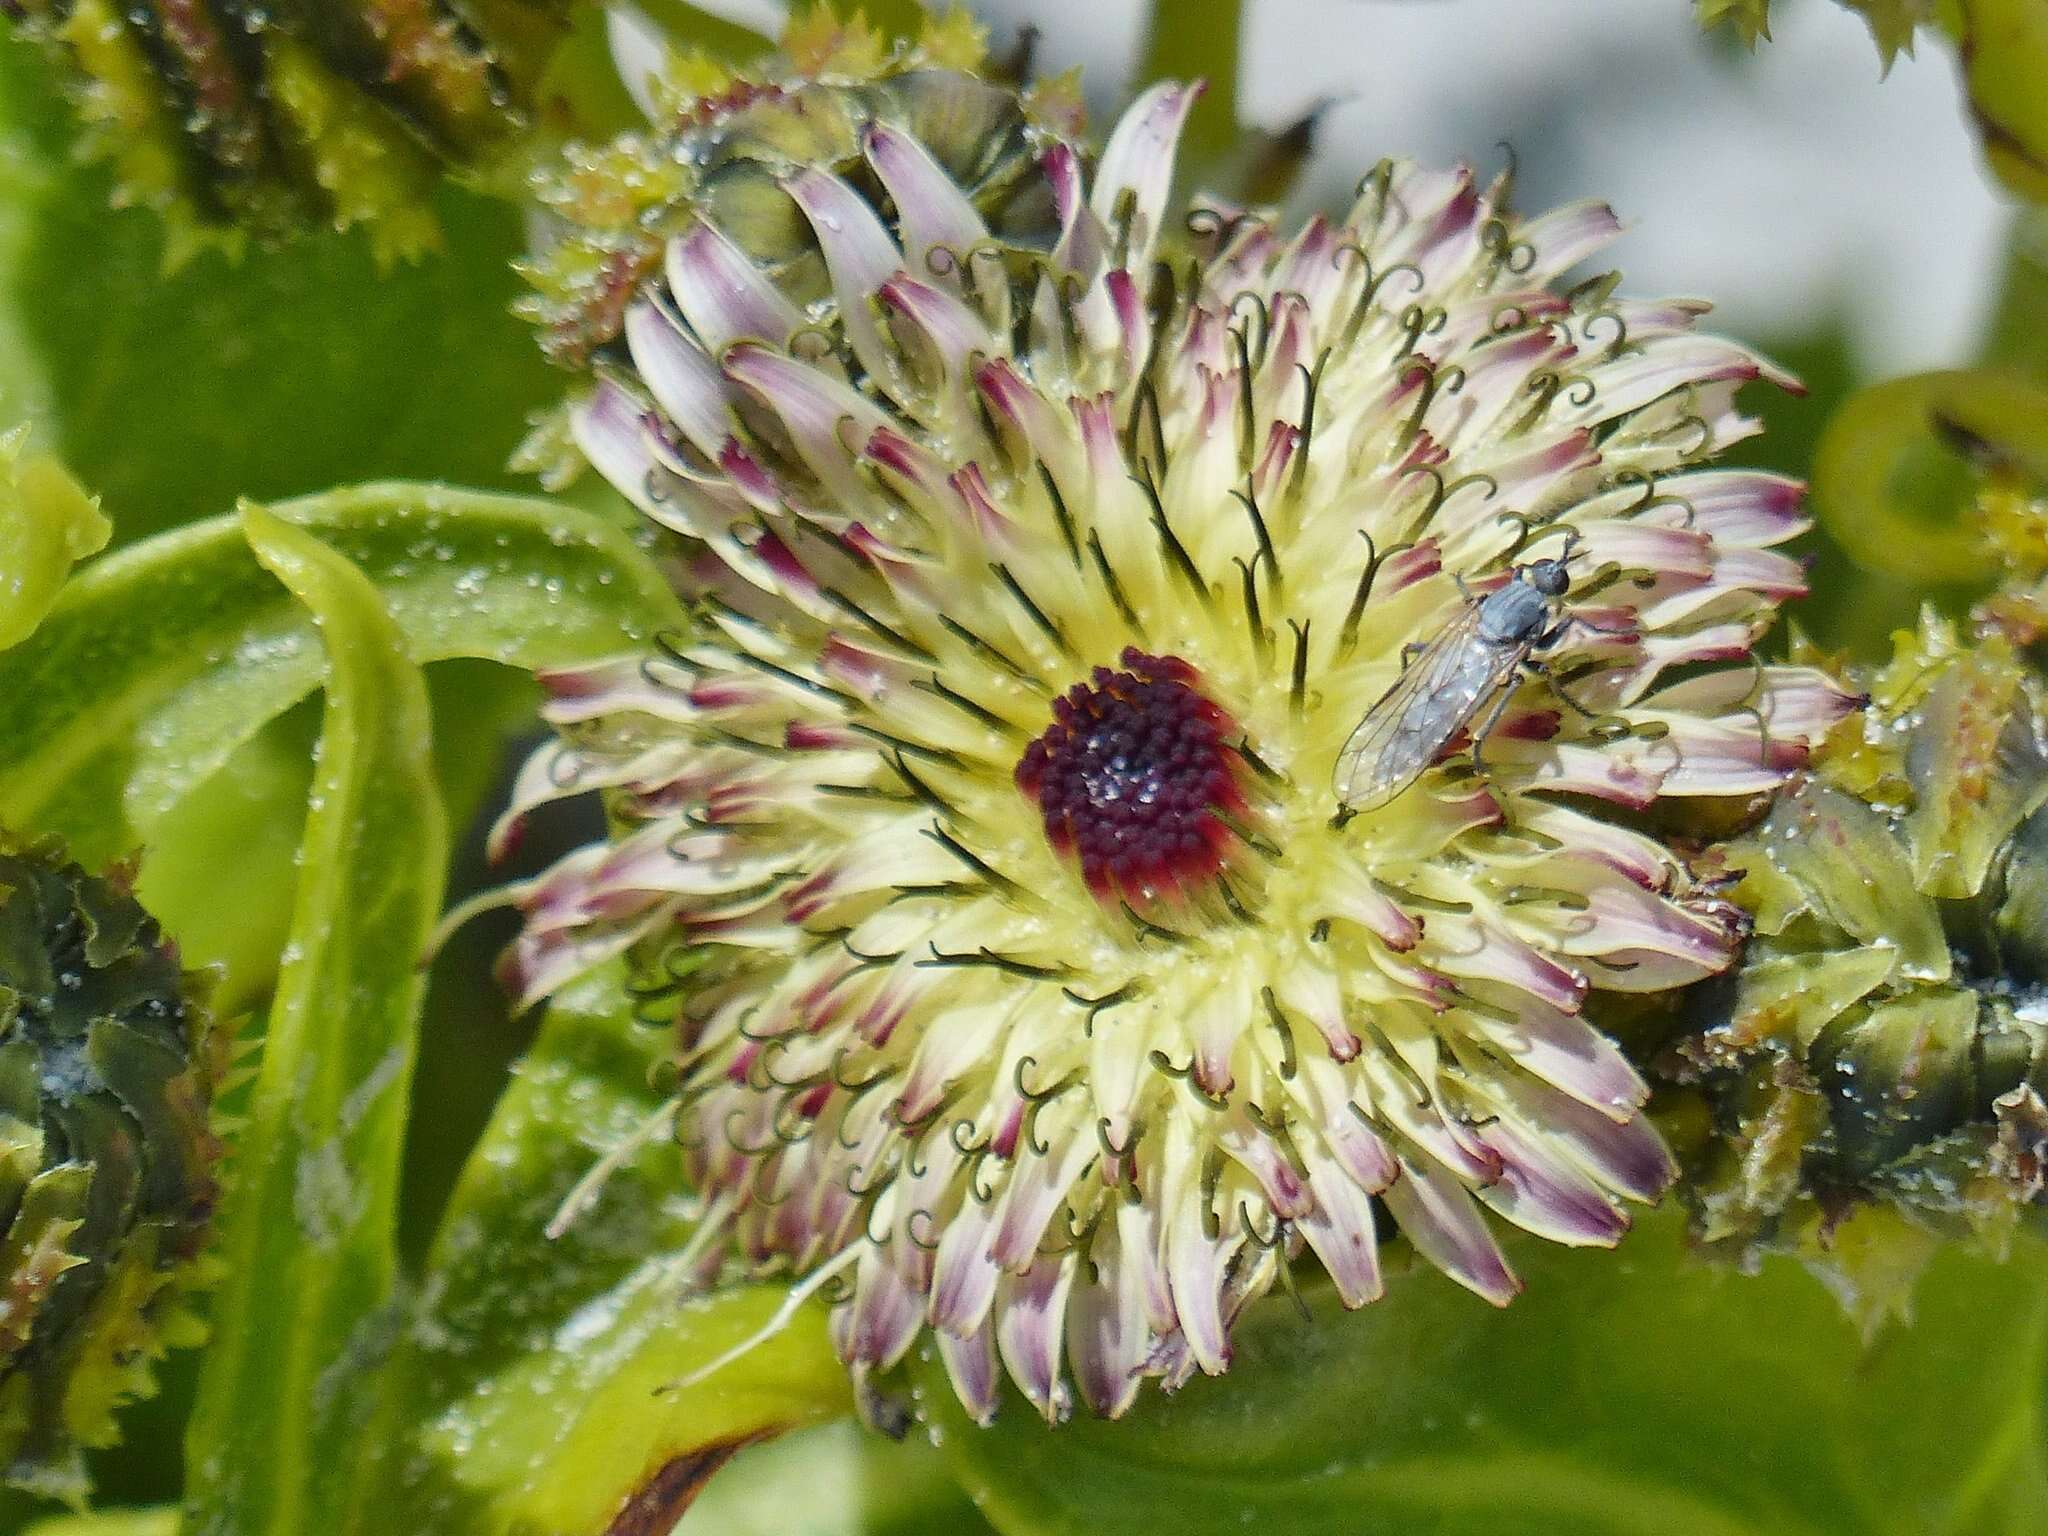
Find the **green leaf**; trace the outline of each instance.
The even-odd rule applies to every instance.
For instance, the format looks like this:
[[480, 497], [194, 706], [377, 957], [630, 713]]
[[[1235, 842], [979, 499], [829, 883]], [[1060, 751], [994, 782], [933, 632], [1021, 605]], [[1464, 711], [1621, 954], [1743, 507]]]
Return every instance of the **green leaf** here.
[[1050, 1430], [1014, 1399], [991, 1431], [965, 1422], [936, 1368], [928, 1368], [924, 1394], [955, 1467], [1003, 1536], [1283, 1531], [1294, 1536], [1944, 1536], [2037, 1533], [2048, 1513], [2042, 1394], [2048, 1263], [2037, 1245], [2002, 1266], [1951, 1251], [1936, 1260], [1918, 1294], [1915, 1320], [1868, 1347], [1825, 1289], [1788, 1260], [1768, 1261], [1759, 1276], [1706, 1266], [1687, 1257], [1675, 1212], [1648, 1220], [1617, 1254], [1523, 1244], [1515, 1262], [1530, 1283], [1513, 1305], [1498, 1312], [1420, 1267], [1392, 1278], [1384, 1301], [1346, 1316], [1322, 1287], [1310, 1293], [1311, 1325], [1283, 1302], [1262, 1303], [1239, 1329], [1237, 1362], [1222, 1381], [1198, 1380], [1170, 1400], [1153, 1393], [1125, 1422], [1078, 1421]]
[[1987, 163], [2011, 192], [2035, 202], [2048, 201], [2048, 94], [2041, 87], [2048, 74], [2048, 9], [2035, 0], [1954, 0], [1958, 43], [1965, 84]]
[[1877, 48], [1883, 68], [1888, 73], [1900, 54], [1913, 55], [1916, 34], [1920, 26], [1932, 24], [1940, 0], [1845, 0], [1850, 7], [1861, 15]]
[[[317, 686], [324, 666], [310, 620], [252, 558], [234, 519], [219, 517], [99, 559], [75, 575], [32, 640], [0, 656], [0, 822], [64, 834], [87, 864], [121, 855], [147, 839], [164, 814], [262, 727]], [[314, 532], [362, 570], [383, 594], [413, 662], [473, 656], [527, 669], [566, 663], [630, 647], [680, 617], [675, 601], [657, 569], [607, 520], [563, 504], [388, 483], [335, 492], [272, 507], [278, 519]]]
[[[1840, 0], [1843, 5], [1861, 15], [1878, 50], [1883, 69], [1888, 72], [1900, 53], [1912, 56], [1916, 29], [1933, 21], [1938, 0]], [[1751, 48], [1770, 38], [1770, 0], [1694, 0], [1695, 19], [1703, 30], [1725, 25], [1743, 46]]]
[[1178, 151], [1191, 165], [1206, 162], [1227, 151], [1236, 135], [1240, 59], [1244, 21], [1242, 0], [1153, 0], [1138, 79], [1142, 84], [1162, 79], [1206, 81], [1206, 90], [1192, 109]]
[[427, 692], [398, 627], [363, 574], [309, 533], [251, 506], [242, 518], [254, 554], [312, 613], [326, 649], [326, 707], [291, 932], [219, 1234], [222, 1279], [188, 1441], [187, 1536], [280, 1536], [329, 1529], [371, 1405], [362, 1380], [388, 1343], [400, 1158], [424, 977], [420, 961], [442, 900], [447, 834], [433, 779]]
[[[596, 1536], [629, 1507], [657, 1531], [731, 1452], [753, 1440], [847, 1411], [851, 1388], [825, 1337], [822, 1307], [804, 1309], [787, 1329], [701, 1382], [667, 1391], [766, 1323], [787, 1294], [781, 1286], [744, 1286], [689, 1298], [675, 1263], [694, 1230], [678, 1149], [664, 1131], [662, 1092], [651, 1084], [671, 1049], [667, 1032], [632, 1023], [624, 968], [614, 963], [572, 985], [556, 1002], [457, 1185], [427, 1267], [419, 1311], [406, 1330], [393, 1373], [379, 1455], [351, 1531], [460, 1531], [465, 1536]], [[548, 1224], [588, 1170], [608, 1153], [618, 1161], [599, 1193], [555, 1239]]]
[[[214, 1004], [228, 1018], [259, 1005], [271, 987], [287, 936], [301, 830], [310, 788], [311, 758], [318, 735], [318, 709], [309, 703], [296, 707], [239, 748], [210, 777], [150, 825], [136, 892], [179, 946], [188, 964], [212, 968], [218, 978]], [[232, 886], [224, 886], [219, 872], [230, 859], [237, 875]]]
[[1706, 30], [1726, 24], [1745, 47], [1754, 48], [1758, 42], [1770, 39], [1769, 14], [1770, 0], [1694, 0], [1695, 20], [1700, 29]]
[[26, 426], [0, 433], [0, 651], [26, 638], [49, 610], [73, 565], [104, 547], [112, 529], [96, 505], [61, 465], [44, 455], [21, 456]]

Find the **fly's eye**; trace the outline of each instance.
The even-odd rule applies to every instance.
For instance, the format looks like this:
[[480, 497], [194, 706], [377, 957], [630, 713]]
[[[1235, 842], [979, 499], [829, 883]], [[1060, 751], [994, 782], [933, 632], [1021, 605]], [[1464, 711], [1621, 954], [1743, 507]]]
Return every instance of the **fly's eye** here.
[[1553, 597], [1563, 596], [1568, 589], [1570, 578], [1563, 562], [1559, 560], [1545, 560], [1534, 563], [1528, 570], [1528, 582], [1546, 596]]

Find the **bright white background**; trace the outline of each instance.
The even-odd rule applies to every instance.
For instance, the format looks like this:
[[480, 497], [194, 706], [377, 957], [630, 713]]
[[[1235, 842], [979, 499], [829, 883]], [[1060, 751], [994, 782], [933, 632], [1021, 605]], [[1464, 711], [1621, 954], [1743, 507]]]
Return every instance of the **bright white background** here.
[[[1383, 154], [1497, 165], [1499, 140], [1513, 142], [1523, 166], [1518, 201], [1527, 210], [1580, 194], [1607, 198], [1632, 226], [1615, 255], [1634, 293], [1694, 294], [1717, 301], [1719, 327], [1761, 338], [1803, 336], [1836, 317], [1846, 324], [1861, 370], [1888, 374], [1968, 359], [1995, 283], [2009, 212], [1982, 169], [1959, 100], [1953, 56], [1932, 37], [1884, 77], [1862, 21], [1828, 0], [1775, 0], [1773, 40], [1752, 57], [1695, 32], [1689, 0], [1249, 0], [1245, 58], [1247, 106], [1257, 122], [1278, 127], [1320, 98], [1333, 97], [1310, 194], [1331, 200]], [[1044, 65], [1084, 64], [1092, 99], [1113, 103], [1136, 57], [1141, 10], [1135, 0], [973, 0], [998, 31], [1029, 18], [1041, 26]]]

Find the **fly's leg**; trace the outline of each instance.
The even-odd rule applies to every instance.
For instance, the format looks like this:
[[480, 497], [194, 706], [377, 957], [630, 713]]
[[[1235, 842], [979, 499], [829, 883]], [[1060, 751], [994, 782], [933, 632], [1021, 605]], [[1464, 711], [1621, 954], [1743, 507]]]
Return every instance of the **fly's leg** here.
[[[1502, 688], [1485, 721], [1473, 735], [1470, 753], [1474, 775], [1491, 786], [1491, 775], [1484, 762], [1483, 751], [1484, 745], [1501, 718], [1514, 692], [1512, 687]], [[1503, 804], [1502, 811], [1506, 816], [1506, 808]]]
[[1401, 650], [1401, 665], [1403, 673], [1411, 666], [1416, 658], [1428, 649], [1428, 642], [1420, 642], [1412, 641], [1404, 644]]
[[1596, 624], [1579, 614], [1569, 614], [1545, 631], [1533, 644], [1531, 648], [1536, 651], [1547, 651], [1555, 647], [1575, 626], [1596, 635], [1633, 638], [1637, 633], [1635, 629], [1610, 627]]
[[1567, 690], [1548, 664], [1533, 657], [1525, 658], [1523, 665], [1530, 672], [1544, 679], [1553, 694], [1584, 719], [1596, 723], [1609, 718], [1589, 708], [1578, 700]]
[[1592, 726], [1590, 734], [1595, 740], [1606, 743], [1631, 734], [1633, 727], [1626, 718], [1612, 713], [1599, 713], [1586, 706], [1567, 690], [1548, 665], [1532, 656], [1523, 660], [1526, 669], [1544, 678], [1553, 694]]

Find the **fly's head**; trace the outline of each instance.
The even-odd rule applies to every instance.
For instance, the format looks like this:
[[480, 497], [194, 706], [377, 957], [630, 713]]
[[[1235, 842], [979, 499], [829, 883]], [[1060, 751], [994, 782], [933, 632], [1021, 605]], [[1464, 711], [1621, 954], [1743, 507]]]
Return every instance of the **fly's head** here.
[[1569, 590], [1570, 580], [1565, 558], [1537, 560], [1520, 570], [1521, 578], [1547, 598], [1561, 598]]

